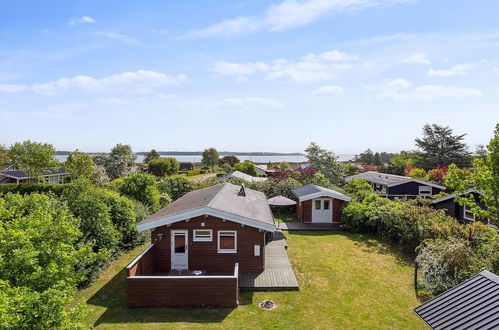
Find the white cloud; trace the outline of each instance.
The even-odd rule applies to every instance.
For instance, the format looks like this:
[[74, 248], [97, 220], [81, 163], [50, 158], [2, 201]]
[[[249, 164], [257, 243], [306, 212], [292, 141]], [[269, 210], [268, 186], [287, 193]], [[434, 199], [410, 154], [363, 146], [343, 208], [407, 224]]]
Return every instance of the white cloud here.
[[392, 80], [386, 83], [383, 87], [383, 89], [396, 90], [406, 89], [410, 87], [412, 84], [408, 81], [404, 79], [399, 78], [399, 79]]
[[96, 102], [100, 104], [109, 105], [121, 105], [126, 104], [129, 102], [126, 100], [121, 98], [115, 97], [108, 97], [106, 98], [98, 98]]
[[474, 66], [474, 64], [458, 64], [460, 65], [456, 65], [449, 69], [442, 69], [438, 70], [430, 69], [428, 73], [431, 76], [449, 77], [452, 76], [462, 76], [467, 74]]
[[121, 91], [141, 93], [145, 93], [150, 92], [152, 88], [168, 85], [176, 85], [183, 82], [188, 78], [182, 74], [174, 76], [169, 75], [160, 72], [143, 70], [133, 72], [126, 72], [112, 75], [101, 78], [95, 78], [88, 76], [81, 75], [70, 78], [62, 78], [58, 80], [50, 82], [31, 85], [0, 85], [0, 92], [16, 93], [29, 90], [35, 93], [45, 95], [55, 95], [60, 94], [74, 90], [91, 93], [98, 93], [110, 91]]
[[88, 16], [83, 16], [79, 18], [73, 18], [68, 21], [68, 24], [71, 25], [86, 24], [84, 23], [91, 24], [95, 24], [96, 22], [96, 20]]
[[211, 66], [210, 70], [215, 73], [219, 75], [232, 75], [239, 76], [253, 74], [257, 72], [264, 72], [269, 70], [269, 66], [263, 62], [259, 62], [239, 63], [223, 61], [217, 61]]
[[258, 73], [265, 73], [268, 80], [283, 79], [301, 83], [319, 81], [323, 81], [333, 79], [338, 72], [352, 67], [352, 62], [358, 59], [358, 56], [345, 53], [337, 50], [333, 50], [317, 54], [310, 54], [300, 57], [297, 61], [292, 61], [284, 59], [277, 59], [268, 63], [262, 62], [251, 62], [241, 63], [221, 61], [215, 62], [210, 68], [211, 71], [223, 76], [245, 76]]
[[211, 108], [253, 108], [257, 107], [262, 108], [262, 107], [267, 108], [278, 108], [283, 107], [281, 103], [275, 100], [266, 98], [258, 97], [249, 97], [245, 98], [226, 98], [220, 101], [212, 103]]
[[369, 7], [393, 5], [399, 3], [411, 3], [417, 0], [310, 0], [304, 1], [290, 0], [286, 0], [276, 5], [270, 6], [261, 16], [256, 18], [246, 17], [239, 17], [220, 22], [203, 29], [191, 30], [183, 35], [184, 38], [204, 38], [219, 37], [224, 38], [237, 37], [261, 30], [274, 31], [304, 26], [312, 23], [322, 18], [336, 13], [352, 11], [364, 9]]
[[121, 42], [122, 43], [133, 46], [137, 46], [141, 44], [141, 42], [137, 39], [132, 38], [126, 35], [121, 34], [114, 32], [108, 31], [104, 31], [102, 32], [98, 32], [97, 35], [103, 36], [110, 39]]
[[238, 76], [240, 77], [237, 77], [235, 81], [239, 83], [244, 83], [249, 82], [249, 79], [247, 77], [243, 76]]
[[251, 18], [245, 17], [240, 17], [233, 19], [214, 24], [206, 28], [197, 30], [191, 30], [184, 34], [181, 38], [191, 39], [201, 38], [200, 39], [215, 37], [226, 38], [243, 36], [261, 29], [260, 23]]
[[316, 89], [311, 92], [312, 95], [332, 95], [339, 96], [344, 94], [344, 89], [340, 86], [322, 86]]
[[406, 90], [402, 92], [392, 91], [383, 92], [378, 94], [379, 97], [385, 99], [389, 99], [397, 101], [409, 101], [413, 100], [420, 101], [429, 101], [442, 98], [446, 98], [457, 99], [469, 97], [479, 97], [483, 95], [483, 92], [477, 89], [469, 88], [464, 88], [452, 86], [430, 85], [426, 85]]
[[403, 59], [404, 64], [405, 63], [420, 64], [431, 64], [431, 61], [428, 59], [426, 54], [424, 53], [415, 53]]

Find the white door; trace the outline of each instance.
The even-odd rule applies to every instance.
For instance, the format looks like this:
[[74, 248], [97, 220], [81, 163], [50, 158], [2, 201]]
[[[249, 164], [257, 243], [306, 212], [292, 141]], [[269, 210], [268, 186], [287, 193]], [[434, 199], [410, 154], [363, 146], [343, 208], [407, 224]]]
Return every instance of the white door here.
[[312, 200], [312, 222], [317, 223], [332, 223], [332, 200], [329, 198], [323, 198], [321, 199], [316, 199]]
[[188, 269], [188, 230], [171, 230], [171, 269]]

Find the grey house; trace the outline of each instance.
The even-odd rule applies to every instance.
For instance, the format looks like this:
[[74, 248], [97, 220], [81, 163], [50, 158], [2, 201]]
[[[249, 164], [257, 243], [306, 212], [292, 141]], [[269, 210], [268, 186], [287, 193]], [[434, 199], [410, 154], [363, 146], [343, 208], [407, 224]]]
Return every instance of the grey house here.
[[66, 183], [68, 180], [68, 174], [63, 167], [58, 169], [51, 169], [41, 176], [43, 176], [44, 180], [40, 180], [36, 179], [35, 182], [29, 182], [29, 178], [26, 173], [20, 170], [12, 170], [0, 171], [0, 183], [6, 184], [9, 183], [13, 183], [17, 184], [24, 183], [48, 183], [55, 184]]
[[361, 173], [347, 177], [344, 179], [346, 183], [356, 179], [362, 179], [370, 183], [375, 191], [388, 198], [395, 198], [399, 197], [404, 198], [424, 197], [423, 198], [431, 197], [446, 189], [446, 187], [430, 182], [419, 180], [414, 178], [390, 174], [369, 171], [367, 172]]
[[[468, 223], [476, 221], [480, 221], [485, 224], [490, 225], [490, 221], [487, 219], [481, 219], [476, 217], [471, 210], [464, 205], [459, 205], [455, 200], [456, 195], [455, 193], [433, 200], [431, 206], [436, 209], [443, 210], [445, 211], [446, 215], [456, 218], [460, 223]], [[473, 195], [477, 203], [481, 208], [485, 209], [486, 207], [484, 203], [480, 199], [480, 193], [474, 190], [470, 190], [466, 192], [461, 194], [461, 196], [466, 195]]]

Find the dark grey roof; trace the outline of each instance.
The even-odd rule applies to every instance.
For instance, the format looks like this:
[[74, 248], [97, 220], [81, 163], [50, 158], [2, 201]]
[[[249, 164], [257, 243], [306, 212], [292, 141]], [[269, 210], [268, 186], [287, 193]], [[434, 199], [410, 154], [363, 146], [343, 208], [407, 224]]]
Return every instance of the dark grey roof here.
[[[24, 171], [18, 170], [7, 170], [5, 171], [0, 171], [0, 175], [5, 175], [3, 176], [11, 177], [17, 179], [24, 179], [28, 178]], [[43, 176], [62, 175], [68, 174], [63, 167], [58, 169], [49, 169], [46, 171], [48, 172], [43, 174]]]
[[241, 190], [241, 186], [229, 183], [225, 183], [190, 192], [180, 198], [147, 218], [139, 223], [139, 227], [144, 224], [162, 219], [173, 219], [184, 213], [201, 209], [219, 211], [227, 215], [226, 219], [231, 220], [229, 215], [234, 215], [234, 218], [241, 217], [254, 221], [267, 223], [265, 224], [274, 226], [274, 220], [271, 211], [264, 193], [245, 188], [245, 197], [238, 194]]
[[414, 310], [423, 320], [427, 325], [433, 329], [499, 329], [499, 276], [485, 270], [477, 275], [421, 305]]
[[[450, 199], [454, 199], [456, 197], [456, 193], [453, 193], [446, 196], [436, 199], [435, 198], [432, 202], [433, 204], [437, 204], [441, 202], [446, 201]], [[481, 194], [475, 189], [470, 189], [458, 195], [460, 196], [467, 195], [471, 193]]]
[[396, 175], [391, 174], [369, 171], [346, 177], [345, 180], [347, 182], [357, 179], [362, 179], [369, 182], [374, 183], [385, 185], [389, 187], [395, 186], [409, 182], [415, 182], [426, 185], [438, 188], [444, 190], [446, 189], [446, 187], [430, 182], [419, 180], [414, 178]]
[[327, 188], [320, 186], [312, 184], [308, 184], [297, 188], [292, 189], [292, 193], [297, 197], [301, 199], [308, 197], [306, 196], [311, 196], [320, 197], [316, 195], [330, 196], [331, 197], [343, 200], [350, 201], [352, 198], [332, 189]]

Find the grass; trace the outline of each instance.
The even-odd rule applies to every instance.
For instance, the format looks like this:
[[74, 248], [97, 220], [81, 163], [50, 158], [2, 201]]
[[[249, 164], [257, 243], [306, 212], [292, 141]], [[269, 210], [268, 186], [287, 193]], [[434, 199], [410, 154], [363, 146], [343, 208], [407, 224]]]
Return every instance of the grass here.
[[[424, 325], [411, 310], [421, 303], [416, 297], [412, 283], [413, 269], [411, 263], [397, 251], [369, 236], [335, 232], [293, 232], [286, 235], [288, 239], [288, 252], [300, 285], [300, 291], [288, 292], [242, 292], [240, 296], [240, 306], [235, 308], [126, 308], [126, 286], [124, 268], [145, 246], [136, 249], [118, 259], [88, 288], [79, 292], [75, 301], [86, 302], [89, 312], [84, 322], [88, 325], [103, 329], [203, 329], [207, 328], [228, 329], [407, 329], [425, 329]], [[257, 307], [258, 302], [265, 299], [273, 299], [278, 305], [277, 309], [269, 311], [262, 310]]]
[[282, 215], [280, 212], [277, 212], [277, 206], [272, 206], [273, 211], [274, 219], [276, 222], [298, 222], [298, 219], [294, 213], [289, 213], [285, 211], [282, 211]]

